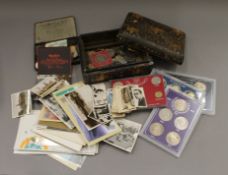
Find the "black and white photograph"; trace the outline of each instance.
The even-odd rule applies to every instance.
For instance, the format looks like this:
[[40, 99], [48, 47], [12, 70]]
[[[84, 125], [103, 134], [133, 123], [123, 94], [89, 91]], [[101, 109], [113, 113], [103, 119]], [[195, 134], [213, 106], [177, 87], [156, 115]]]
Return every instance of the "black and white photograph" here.
[[141, 124], [129, 120], [123, 119], [120, 119], [116, 120], [117, 123], [120, 127], [122, 131], [118, 134], [103, 141], [111, 145], [128, 152], [132, 152], [133, 149], [137, 139], [139, 132], [141, 128]]
[[99, 122], [103, 124], [108, 123], [111, 121], [112, 121], [112, 119], [109, 107], [108, 105], [103, 105], [105, 106], [94, 107], [95, 119]]
[[30, 90], [26, 90], [24, 91], [18, 92], [11, 95], [12, 112], [12, 118], [22, 117], [23, 116], [27, 114], [30, 114], [32, 110], [32, 105], [31, 94]]
[[90, 86], [86, 85], [82, 87], [77, 89], [77, 91], [74, 91], [67, 94], [65, 96], [69, 104], [75, 111], [78, 115], [78, 116], [84, 123], [88, 130], [91, 130], [95, 128], [100, 125], [100, 123], [93, 119], [87, 116], [89, 116], [93, 110], [93, 101], [91, 97], [93, 97], [92, 90]]
[[140, 107], [144, 108], [147, 107], [145, 96], [144, 91], [144, 89], [139, 87], [135, 88], [137, 87], [133, 87], [132, 90], [135, 101], [136, 107], [140, 108]]
[[107, 104], [107, 95], [106, 88], [104, 83], [99, 83], [101, 84], [96, 84], [92, 85], [93, 92], [94, 102], [94, 106], [98, 106]]

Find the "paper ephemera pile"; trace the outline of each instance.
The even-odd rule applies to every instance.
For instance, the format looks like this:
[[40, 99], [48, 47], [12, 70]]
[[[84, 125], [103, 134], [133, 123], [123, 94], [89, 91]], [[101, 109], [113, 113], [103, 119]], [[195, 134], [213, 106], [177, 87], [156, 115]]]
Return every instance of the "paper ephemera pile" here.
[[[202, 114], [215, 115], [215, 89], [216, 85], [215, 80], [206, 78], [156, 70], [149, 75], [122, 79], [104, 83], [88, 85], [82, 82], [78, 82], [71, 85], [66, 81], [56, 76], [45, 78], [30, 89], [15, 93], [11, 95], [12, 107], [12, 117], [16, 118], [20, 117], [18, 131], [14, 147], [14, 153], [21, 154], [45, 154], [71, 168], [75, 170], [81, 167], [87, 156], [97, 155], [99, 148], [99, 143], [104, 142], [115, 147], [127, 152], [132, 152], [137, 139], [138, 135], [155, 144], [177, 157], [181, 154], [197, 122]], [[141, 124], [125, 119], [128, 113], [138, 110], [143, 110], [146, 109], [151, 109], [152, 111], [142, 129]], [[38, 110], [34, 110], [38, 103]]]

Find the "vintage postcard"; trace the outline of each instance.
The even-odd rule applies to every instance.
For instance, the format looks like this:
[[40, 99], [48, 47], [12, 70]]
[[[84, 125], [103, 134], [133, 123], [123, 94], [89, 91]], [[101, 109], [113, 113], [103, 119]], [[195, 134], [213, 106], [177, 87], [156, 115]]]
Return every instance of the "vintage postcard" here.
[[118, 134], [111, 137], [103, 141], [105, 142], [116, 147], [125, 151], [130, 152], [132, 151], [137, 139], [139, 132], [140, 132], [141, 124], [129, 120], [123, 119], [120, 119], [116, 120], [117, 123], [120, 127], [122, 131]]
[[47, 93], [45, 92], [52, 87], [57, 83], [58, 79], [58, 77], [56, 76], [49, 76], [51, 77], [46, 77], [46, 78], [39, 82], [33, 87], [32, 86], [31, 91], [35, 94], [40, 97], [45, 97], [41, 94]]
[[56, 117], [58, 117], [60, 121], [62, 121], [68, 128], [73, 129], [75, 127], [68, 116], [67, 115], [60, 106], [52, 95], [48, 95], [48, 96], [39, 99], [43, 105], [49, 109], [52, 113], [56, 115]]
[[84, 85], [83, 87], [79, 88], [78, 89], [67, 94], [65, 96], [68, 102], [68, 103], [77, 114], [78, 116], [87, 128], [89, 130], [93, 129], [99, 126], [100, 124], [100, 123], [93, 119], [87, 116], [89, 116], [93, 110], [93, 93], [91, 87], [88, 85]]
[[23, 116], [27, 114], [30, 114], [32, 110], [32, 103], [31, 94], [30, 90], [26, 90], [24, 91], [18, 92], [11, 95], [12, 114], [12, 118], [15, 118]]

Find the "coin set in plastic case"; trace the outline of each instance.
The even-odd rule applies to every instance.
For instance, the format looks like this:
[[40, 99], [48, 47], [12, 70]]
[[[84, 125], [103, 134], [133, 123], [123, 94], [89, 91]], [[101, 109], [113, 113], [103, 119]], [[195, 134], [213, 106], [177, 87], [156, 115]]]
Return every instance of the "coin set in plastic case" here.
[[205, 96], [203, 99], [203, 101], [205, 104], [202, 114], [207, 114], [207, 116], [215, 115], [215, 107], [216, 107], [215, 103], [216, 99], [216, 80], [214, 79], [204, 77], [189, 75], [181, 73], [171, 72], [166, 72], [169, 74], [187, 83], [192, 85], [200, 90], [205, 92]]
[[156, 69], [154, 69], [152, 73], [154, 74], [158, 73], [163, 75], [165, 87], [169, 87], [177, 91], [179, 91], [185, 94], [191, 98], [194, 99], [202, 100], [203, 99], [205, 94], [204, 92], [189, 84], [174, 77], [168, 74], [163, 71]]
[[155, 108], [150, 115], [143, 127], [140, 134], [142, 137], [155, 144], [177, 157], [179, 157], [183, 150], [200, 116], [202, 108], [202, 105], [200, 100], [190, 98], [184, 94], [175, 90], [171, 88], [167, 88], [167, 106], [164, 108]]

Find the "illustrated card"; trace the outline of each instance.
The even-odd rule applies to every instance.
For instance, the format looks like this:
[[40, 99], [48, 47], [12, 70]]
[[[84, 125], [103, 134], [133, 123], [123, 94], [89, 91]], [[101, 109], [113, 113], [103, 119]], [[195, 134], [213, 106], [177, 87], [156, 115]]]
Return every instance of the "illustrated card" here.
[[120, 127], [122, 131], [118, 134], [111, 137], [103, 141], [115, 147], [116, 147], [120, 149], [128, 152], [132, 152], [134, 146], [136, 142], [139, 132], [141, 128], [141, 124], [129, 120], [123, 119], [120, 119], [116, 120], [117, 123]]
[[37, 152], [45, 154], [52, 152], [72, 153], [74, 153], [74, 152], [56, 143], [37, 135], [31, 131], [37, 126], [39, 115], [39, 111], [34, 111], [33, 113], [24, 117], [20, 118], [20, 120], [17, 135], [14, 147], [15, 152], [16, 151], [28, 151]]
[[[136, 77], [129, 78], [118, 80], [113, 80], [112, 83], [112, 87], [123, 85], [127, 85], [131, 84], [133, 85], [137, 85], [142, 88], [143, 88], [144, 91], [140, 91], [145, 93], [144, 94], [146, 101], [147, 107], [150, 108], [158, 106], [165, 106], [166, 102], [165, 90], [164, 89], [163, 76], [159, 74], [155, 75], [152, 75]], [[141, 99], [143, 99], [143, 94], [138, 90], [136, 90], [135, 93], [136, 97], [140, 100]]]
[[47, 121], [56, 122], [60, 122], [59, 118], [47, 108], [43, 106], [39, 115], [39, 121]]
[[147, 140], [157, 145], [175, 156], [179, 157], [183, 150], [194, 128], [200, 117], [203, 106], [200, 100], [190, 98], [187, 95], [180, 92], [172, 89], [173, 88], [168, 88], [167, 93], [167, 106], [163, 108], [155, 108], [150, 115], [143, 127], [141, 131], [140, 135]]
[[31, 94], [30, 90], [26, 90], [24, 91], [18, 92], [11, 95], [12, 114], [12, 118], [22, 117], [23, 116], [27, 114], [31, 114], [32, 108], [32, 103]]
[[204, 92], [205, 92], [205, 96], [202, 101], [205, 105], [203, 110], [203, 114], [211, 115], [215, 115], [216, 101], [216, 81], [215, 79], [211, 79], [209, 78], [196, 76], [179, 73], [171, 72], [166, 72], [169, 74], [191, 85]]
[[60, 106], [52, 95], [48, 95], [48, 96], [39, 99], [42, 104], [46, 107], [61, 121], [69, 128], [72, 129], [75, 127], [71, 120], [70, 119]]

